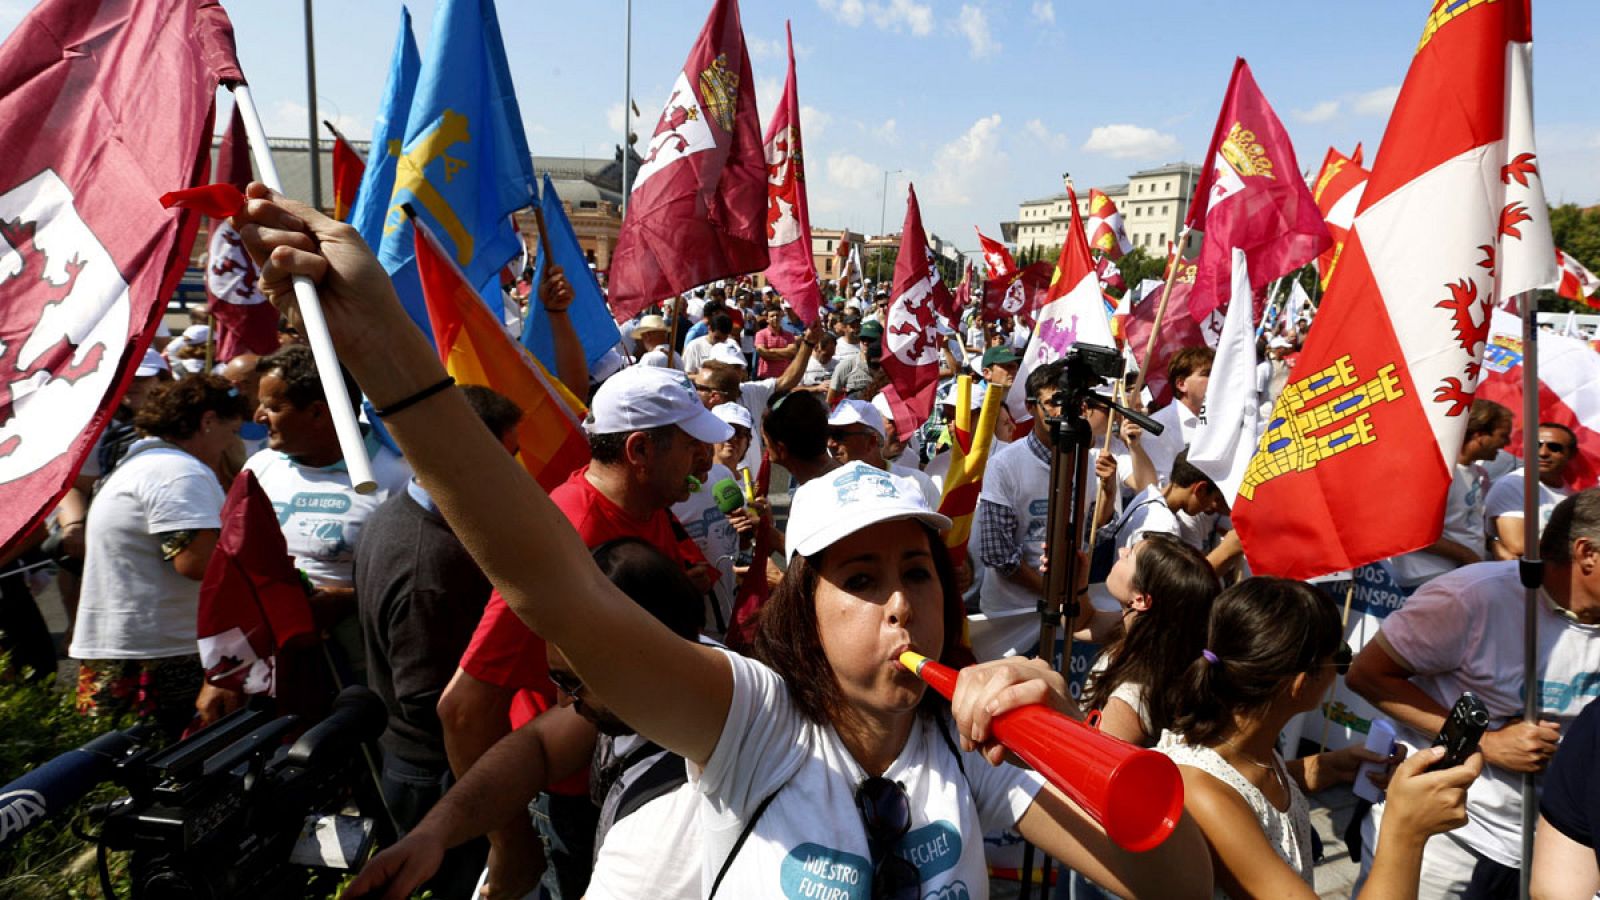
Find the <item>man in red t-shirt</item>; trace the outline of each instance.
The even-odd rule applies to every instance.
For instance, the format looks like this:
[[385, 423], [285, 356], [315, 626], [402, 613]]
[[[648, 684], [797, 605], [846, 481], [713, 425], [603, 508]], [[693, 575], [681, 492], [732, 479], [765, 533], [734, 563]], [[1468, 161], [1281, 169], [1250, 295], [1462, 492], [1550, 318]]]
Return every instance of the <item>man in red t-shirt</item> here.
[[767, 327], [758, 332], [754, 338], [758, 358], [757, 379], [776, 377], [783, 373], [798, 351], [797, 338], [783, 329], [783, 310], [776, 306], [770, 306], [765, 314]]
[[[596, 392], [588, 424], [592, 461], [551, 492], [551, 497], [590, 549], [620, 537], [639, 537], [683, 565], [698, 588], [708, 590], [718, 574], [668, 510], [698, 488], [690, 473], [707, 468], [712, 444], [730, 439], [733, 429], [705, 408], [692, 384], [681, 371], [637, 365], [616, 374]], [[455, 675], [438, 704], [451, 766], [457, 777], [502, 736], [555, 704], [555, 687], [549, 682], [543, 641], [520, 621], [495, 591]], [[553, 786], [538, 802], [557, 835], [546, 832], [547, 870], [544, 883], [552, 897], [581, 897], [591, 863], [595, 810], [587, 795], [587, 772]], [[491, 881], [520, 882], [511, 869], [527, 858], [526, 833], [507, 832], [491, 834]]]

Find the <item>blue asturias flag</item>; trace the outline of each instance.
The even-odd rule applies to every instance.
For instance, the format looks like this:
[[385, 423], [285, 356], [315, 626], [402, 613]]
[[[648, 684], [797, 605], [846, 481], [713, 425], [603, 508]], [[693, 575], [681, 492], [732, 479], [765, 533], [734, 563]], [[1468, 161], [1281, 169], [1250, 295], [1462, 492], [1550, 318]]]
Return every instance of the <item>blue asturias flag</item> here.
[[391, 60], [391, 66], [378, 116], [372, 131], [372, 143], [362, 181], [352, 211], [350, 221], [375, 253], [381, 244], [382, 230], [393, 189], [395, 166], [403, 145], [407, 118], [414, 94], [420, 68], [420, 59], [412, 29], [409, 10], [402, 5], [400, 27]]
[[498, 279], [499, 269], [522, 250], [521, 239], [511, 225], [510, 214], [535, 202], [530, 153], [509, 71], [493, 0], [440, 0], [436, 9], [430, 43], [409, 114], [378, 255], [409, 314], [423, 331], [432, 335], [414, 262], [413, 228], [399, 207], [410, 203], [498, 316], [503, 309]]
[[[574, 297], [568, 316], [584, 348], [586, 359], [591, 367], [621, 340], [620, 332], [570, 223], [549, 176], [545, 173], [540, 196], [540, 205], [551, 256], [573, 287]], [[530, 298], [521, 341], [552, 373], [558, 369], [549, 319], [537, 297], [537, 287], [542, 281], [546, 262], [541, 246], [533, 278], [534, 293]]]

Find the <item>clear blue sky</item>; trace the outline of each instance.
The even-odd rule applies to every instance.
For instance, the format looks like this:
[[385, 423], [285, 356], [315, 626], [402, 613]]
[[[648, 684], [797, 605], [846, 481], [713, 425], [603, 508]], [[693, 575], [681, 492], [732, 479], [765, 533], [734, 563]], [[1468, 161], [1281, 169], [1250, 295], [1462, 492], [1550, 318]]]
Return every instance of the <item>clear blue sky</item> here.
[[[973, 250], [973, 224], [998, 237], [1000, 220], [1015, 218], [1019, 201], [1060, 191], [1060, 173], [1070, 170], [1080, 188], [1123, 181], [1131, 171], [1177, 160], [1197, 162], [1204, 153], [1234, 56], [1243, 55], [1294, 139], [1301, 169], [1315, 168], [1330, 144], [1346, 150], [1363, 140], [1371, 160], [1430, 3], [1426, 0], [1361, 0], [1246, 4], [1059, 0], [744, 0], [742, 11], [764, 121], [782, 88], [784, 19], [793, 19], [813, 224], [877, 232], [884, 170], [906, 170], [889, 178], [888, 231], [903, 217], [904, 178], [915, 179], [927, 227]], [[609, 156], [621, 136], [624, 0], [501, 0], [498, 7], [530, 144], [536, 154]], [[1535, 76], [1537, 136], [1550, 202], [1600, 203], [1600, 114], [1596, 114], [1594, 60], [1600, 59], [1600, 4], [1592, 0], [1539, 0], [1535, 5]], [[398, 0], [320, 0], [316, 6], [319, 112], [359, 138], [369, 134], [398, 22]], [[236, 27], [242, 62], [273, 135], [304, 135], [306, 99], [301, 4], [287, 0], [223, 0]], [[648, 134], [710, 6], [709, 0], [636, 0], [633, 24], [633, 92]], [[32, 3], [0, 0], [0, 36], [8, 35]], [[411, 2], [419, 45], [426, 50], [434, 3]]]

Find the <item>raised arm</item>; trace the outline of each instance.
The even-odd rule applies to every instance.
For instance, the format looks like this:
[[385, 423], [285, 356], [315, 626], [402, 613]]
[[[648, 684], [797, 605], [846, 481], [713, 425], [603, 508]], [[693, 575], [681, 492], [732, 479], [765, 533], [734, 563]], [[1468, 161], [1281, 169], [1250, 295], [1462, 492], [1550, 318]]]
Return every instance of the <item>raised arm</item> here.
[[[575, 531], [534, 480], [483, 427], [458, 390], [442, 390], [393, 414], [385, 421], [414, 470], [476, 562], [527, 626], [561, 648], [581, 678], [638, 732], [691, 761], [706, 763], [721, 733], [731, 698], [731, 670], [718, 652], [681, 640], [618, 590], [601, 574]], [[262, 265], [261, 288], [276, 304], [292, 305], [291, 275], [303, 275], [319, 285], [323, 311], [340, 357], [380, 410], [423, 392], [446, 377], [436, 353], [404, 313], [386, 273], [354, 229], [252, 183], [247, 209], [234, 219], [252, 255]]]

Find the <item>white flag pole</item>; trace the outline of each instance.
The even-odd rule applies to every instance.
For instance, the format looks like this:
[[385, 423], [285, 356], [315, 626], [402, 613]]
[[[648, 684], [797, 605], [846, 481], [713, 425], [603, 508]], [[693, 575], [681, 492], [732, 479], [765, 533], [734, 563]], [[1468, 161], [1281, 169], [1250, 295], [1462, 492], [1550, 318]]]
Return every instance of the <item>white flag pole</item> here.
[[[354, 489], [361, 494], [373, 493], [377, 487], [350, 397], [346, 388], [316, 288], [308, 277], [295, 275], [293, 285], [308, 342], [312, 351], [339, 443]], [[231, 87], [248, 135], [254, 161], [262, 181], [270, 189], [282, 193], [282, 184], [271, 156], [263, 126], [247, 84], [240, 83]]]

